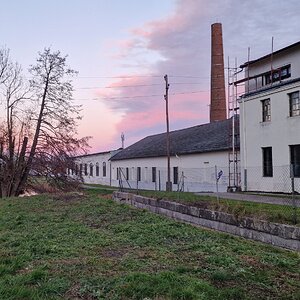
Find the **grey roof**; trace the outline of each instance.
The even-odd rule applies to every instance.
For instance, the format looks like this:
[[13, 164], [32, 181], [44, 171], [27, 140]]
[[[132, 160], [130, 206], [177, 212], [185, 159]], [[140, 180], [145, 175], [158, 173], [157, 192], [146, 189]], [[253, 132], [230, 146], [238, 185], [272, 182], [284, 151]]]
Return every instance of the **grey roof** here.
[[[232, 129], [232, 119], [229, 119], [221, 121], [217, 121], [210, 123], [174, 131], [170, 132], [170, 153], [172, 156], [177, 155], [182, 155], [217, 151], [228, 150], [231, 146], [231, 140], [230, 136]], [[114, 155], [111, 159], [112, 161], [128, 159], [166, 156], [166, 133], [162, 133], [146, 137]], [[238, 133], [238, 119], [236, 120], [237, 128]], [[237, 145], [239, 146], [239, 139]]]

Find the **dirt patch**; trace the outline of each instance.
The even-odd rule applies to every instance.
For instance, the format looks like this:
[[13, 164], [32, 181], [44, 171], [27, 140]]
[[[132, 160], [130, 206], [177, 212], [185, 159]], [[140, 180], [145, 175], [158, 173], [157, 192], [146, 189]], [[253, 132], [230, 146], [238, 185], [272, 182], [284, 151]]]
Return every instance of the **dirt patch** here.
[[82, 293], [81, 291], [81, 287], [79, 283], [75, 283], [66, 293], [65, 292], [64, 299], [73, 300], [83, 300], [81, 299], [90, 300], [94, 300], [98, 298], [92, 295], [86, 292]]
[[85, 193], [76, 192], [72, 192], [74, 193], [58, 193], [51, 195], [52, 200], [59, 201], [67, 202], [80, 201], [85, 200], [87, 197], [83, 194]]
[[241, 261], [252, 267], [255, 267], [257, 269], [266, 269], [267, 267], [268, 266], [260, 262], [257, 258], [251, 256], [245, 255], [241, 255], [243, 256], [240, 256]]
[[106, 194], [102, 195], [98, 195], [98, 198], [111, 200], [112, 198], [112, 194]]
[[103, 249], [100, 254], [102, 257], [109, 258], [121, 258], [132, 250], [128, 249], [129, 248], [121, 248], [119, 249]]

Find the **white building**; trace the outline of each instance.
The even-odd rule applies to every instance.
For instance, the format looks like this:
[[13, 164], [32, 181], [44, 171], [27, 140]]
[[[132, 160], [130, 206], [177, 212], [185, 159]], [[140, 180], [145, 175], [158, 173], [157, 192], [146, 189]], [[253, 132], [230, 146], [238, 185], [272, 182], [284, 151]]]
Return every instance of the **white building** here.
[[110, 158], [117, 153], [120, 149], [117, 150], [109, 151], [90, 154], [79, 156], [75, 158], [75, 164], [74, 168], [68, 171], [70, 175], [76, 176], [81, 174], [84, 181], [84, 183], [95, 184], [111, 185], [111, 165]]
[[[229, 176], [228, 161], [228, 152], [231, 147], [230, 133], [232, 129], [232, 120], [228, 120], [218, 121], [170, 132], [171, 172], [172, 190], [180, 190], [198, 192], [208, 192], [216, 191], [217, 187], [216, 182], [216, 177], [220, 177], [218, 184], [219, 191], [226, 191], [228, 187]], [[149, 136], [126, 148], [115, 155], [111, 159], [112, 185], [125, 187], [155, 190], [166, 190], [167, 174], [166, 139], [166, 133], [160, 134]]]
[[292, 192], [291, 169], [295, 175], [294, 186], [296, 191], [300, 192], [300, 102], [299, 98], [300, 84], [300, 41], [275, 52], [246, 63], [240, 67], [245, 68], [245, 93], [240, 99], [240, 124], [241, 158], [243, 185], [243, 190], [254, 191], [279, 192]]

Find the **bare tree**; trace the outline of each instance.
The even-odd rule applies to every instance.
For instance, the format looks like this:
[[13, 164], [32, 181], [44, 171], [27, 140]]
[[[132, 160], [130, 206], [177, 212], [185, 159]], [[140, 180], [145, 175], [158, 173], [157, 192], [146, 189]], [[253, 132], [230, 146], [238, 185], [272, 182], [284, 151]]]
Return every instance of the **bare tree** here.
[[88, 137], [76, 139], [76, 121], [80, 119], [80, 107], [71, 102], [73, 89], [70, 79], [65, 79], [77, 73], [66, 66], [66, 57], [62, 56], [59, 51], [53, 52], [48, 48], [39, 54], [36, 64], [29, 69], [32, 76], [28, 86], [24, 85], [21, 75], [21, 68], [16, 64], [12, 64], [9, 59], [9, 52], [5, 50], [0, 57], [0, 79], [5, 101], [6, 118], [0, 129], [0, 197], [19, 195], [25, 188], [30, 175], [41, 175], [49, 182], [63, 185], [70, 183], [70, 179], [66, 174], [66, 168], [71, 168], [73, 164], [72, 158], [78, 153], [82, 153], [88, 145]]

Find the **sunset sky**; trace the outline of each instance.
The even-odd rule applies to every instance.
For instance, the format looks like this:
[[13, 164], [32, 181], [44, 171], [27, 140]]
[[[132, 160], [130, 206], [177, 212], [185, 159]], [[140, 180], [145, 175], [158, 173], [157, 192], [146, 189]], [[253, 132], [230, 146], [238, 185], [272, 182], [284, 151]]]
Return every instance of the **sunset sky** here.
[[74, 100], [81, 105], [83, 118], [79, 126], [79, 136], [92, 136], [90, 152], [111, 150], [121, 146], [120, 133], [125, 132], [125, 147], [148, 135], [165, 131], [164, 75], [168, 73], [170, 84], [170, 129], [177, 129], [208, 122], [210, 59], [210, 27], [213, 22], [221, 22], [223, 26], [224, 52], [226, 63], [228, 55], [233, 66], [236, 57], [239, 65], [247, 60], [247, 48], [251, 48], [251, 60], [271, 52], [271, 40], [273, 35], [275, 50], [300, 40], [300, 1], [296, 0], [279, 1], [275, 0], [111, 0], [47, 0], [8, 1], [2, 0], [0, 14], [0, 45], [10, 48], [13, 59], [18, 60], [26, 71], [30, 64], [34, 64], [38, 52], [49, 46], [69, 56], [68, 61], [70, 66], [80, 72], [73, 82], [75, 87]]

